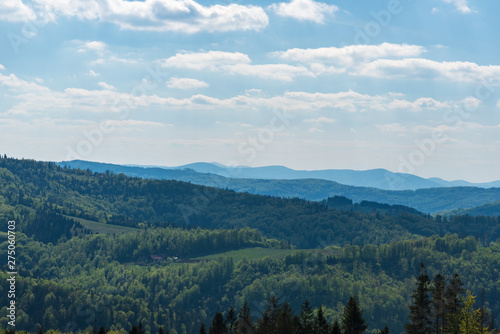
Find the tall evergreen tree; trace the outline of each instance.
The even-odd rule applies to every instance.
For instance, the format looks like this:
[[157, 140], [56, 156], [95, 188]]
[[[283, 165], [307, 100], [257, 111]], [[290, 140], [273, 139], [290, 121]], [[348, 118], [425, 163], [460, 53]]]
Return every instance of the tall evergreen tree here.
[[302, 334], [314, 334], [314, 315], [311, 307], [308, 300], [306, 299], [304, 303], [303, 303], [301, 307], [300, 318], [300, 324], [299, 333]]
[[315, 328], [315, 333], [322, 334], [329, 334], [329, 325], [325, 317], [324, 318], [323, 310], [322, 306], [319, 306], [315, 320], [314, 326]]
[[250, 310], [249, 306], [247, 301], [245, 301], [238, 315], [237, 326], [236, 324], [237, 332], [239, 334], [253, 334], [254, 332], [254, 323]]
[[390, 332], [388, 326], [386, 325], [383, 329], [379, 331], [379, 334], [390, 334]]
[[359, 305], [358, 299], [356, 295], [350, 297], [344, 309], [342, 321], [342, 329], [344, 334], [360, 334], [364, 332], [368, 327], [366, 321], [363, 317], [363, 313]]
[[203, 322], [200, 326], [199, 334], [207, 334], [206, 330], [205, 325]]
[[331, 327], [329, 334], [342, 334], [342, 329], [340, 324], [338, 320], [335, 320]]
[[432, 333], [432, 324], [431, 303], [429, 283], [430, 285], [430, 279], [426, 272], [425, 266], [421, 263], [421, 267], [419, 275], [417, 278], [416, 287], [412, 295], [413, 303], [410, 307], [409, 323], [405, 325], [406, 330], [408, 334], [428, 334]]
[[444, 332], [448, 333], [455, 334], [459, 333], [460, 322], [461, 322], [460, 316], [460, 312], [463, 307], [463, 295], [465, 291], [460, 277], [458, 274], [454, 274], [447, 287], [445, 291], [445, 326]]
[[275, 331], [274, 333], [279, 334], [295, 334], [296, 330], [294, 322], [294, 318], [293, 309], [288, 302], [282, 304], [278, 312]]
[[438, 274], [433, 278], [433, 283], [431, 288], [432, 298], [432, 309], [434, 317], [433, 323], [434, 333], [438, 334], [442, 334], [444, 330], [445, 306], [445, 295], [446, 281], [442, 274]]
[[229, 333], [234, 333], [236, 329], [237, 314], [233, 306], [230, 306], [228, 310], [225, 318], [227, 326], [229, 330]]
[[212, 321], [212, 325], [209, 330], [209, 334], [224, 334], [227, 332], [227, 328], [225, 320], [223, 315], [221, 312], [217, 312], [214, 317]]

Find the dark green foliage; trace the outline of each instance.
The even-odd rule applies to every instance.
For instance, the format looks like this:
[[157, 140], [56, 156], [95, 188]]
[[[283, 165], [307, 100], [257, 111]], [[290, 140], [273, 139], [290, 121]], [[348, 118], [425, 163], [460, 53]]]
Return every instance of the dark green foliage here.
[[323, 307], [320, 305], [318, 309], [314, 324], [315, 332], [315, 333], [320, 334], [329, 334], [329, 325], [323, 313]]
[[238, 315], [237, 326], [237, 333], [245, 334], [249, 334], [253, 333], [254, 329], [254, 321], [252, 317], [248, 302], [245, 300], [243, 305]]
[[294, 321], [294, 313], [292, 308], [289, 303], [285, 302], [280, 307], [277, 315], [275, 331], [274, 333], [279, 334], [295, 334], [297, 331]]
[[445, 322], [444, 329], [445, 333], [459, 333], [460, 317], [460, 311], [463, 306], [463, 299], [462, 297], [465, 291], [463, 287], [463, 283], [459, 275], [455, 273], [446, 288], [445, 293]]
[[340, 323], [339, 324], [338, 320], [335, 320], [331, 327], [330, 332], [330, 334], [342, 334], [342, 329]]
[[432, 298], [433, 329], [434, 333], [439, 334], [444, 333], [445, 317], [445, 296], [446, 280], [441, 274], [437, 274], [433, 279], [433, 283], [431, 288]]
[[209, 334], [225, 334], [227, 331], [227, 327], [226, 322], [222, 313], [221, 312], [217, 312], [214, 317], [212, 321], [212, 324], [209, 330]]
[[383, 329], [379, 331], [379, 334], [390, 334], [390, 332], [388, 326], [386, 325]]
[[304, 300], [306, 301], [301, 305], [300, 320], [299, 325], [300, 323], [299, 332], [301, 334], [312, 334], [315, 332], [314, 323], [314, 317], [313, 312], [308, 300]]
[[421, 266], [418, 278], [417, 276], [416, 288], [412, 296], [412, 305], [410, 305], [410, 314], [409, 318], [410, 322], [405, 326], [408, 334], [423, 334], [432, 333], [432, 316], [430, 292], [430, 279], [425, 269], [425, 267], [421, 262]]
[[207, 334], [205, 327], [205, 325], [203, 322], [200, 326], [199, 334]]
[[230, 333], [234, 333], [236, 329], [236, 325], [237, 319], [238, 319], [237, 314], [233, 306], [230, 306], [226, 314], [225, 319], [229, 332]]
[[366, 321], [363, 316], [363, 312], [360, 307], [357, 296], [351, 296], [348, 301], [344, 309], [342, 321], [342, 326], [343, 334], [360, 334], [364, 332], [368, 327]]

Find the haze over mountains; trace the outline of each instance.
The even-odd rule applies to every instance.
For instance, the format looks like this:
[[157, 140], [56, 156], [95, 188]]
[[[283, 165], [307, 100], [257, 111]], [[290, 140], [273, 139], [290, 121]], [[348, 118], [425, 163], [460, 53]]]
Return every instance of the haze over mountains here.
[[[170, 169], [191, 169], [197, 172], [204, 173], [209, 173], [232, 178], [271, 179], [284, 179], [288, 180], [303, 179], [319, 179], [333, 181], [346, 185], [368, 187], [372, 187], [387, 190], [413, 190], [427, 188], [446, 187], [467, 186], [485, 188], [500, 187], [500, 180], [486, 183], [473, 183], [461, 180], [448, 181], [435, 177], [426, 179], [418, 176], [406, 173], [396, 173], [383, 169], [359, 170], [339, 169], [315, 170], [296, 170], [281, 166], [271, 166], [255, 167], [239, 166], [234, 168], [225, 166], [217, 163], [209, 163], [199, 162], [173, 167], [153, 166], [157, 168]], [[136, 167], [154, 167], [152, 166], [126, 165]]]
[[[58, 163], [65, 166], [98, 172], [110, 171], [136, 177], [184, 181], [202, 185], [231, 189], [240, 192], [290, 198], [296, 197], [316, 201], [335, 196], [344, 196], [351, 199], [355, 202], [370, 201], [395, 205], [403, 205], [414, 208], [425, 213], [440, 213], [456, 210], [462, 210], [495, 202], [500, 199], [500, 188], [490, 188], [455, 186], [448, 185], [439, 187], [432, 181], [407, 174], [396, 174], [383, 170], [361, 171], [342, 171], [346, 176], [343, 181], [348, 181], [349, 177], [354, 182], [361, 183], [394, 185], [395, 190], [380, 189], [373, 186], [358, 186], [342, 184], [330, 180], [309, 178], [305, 179], [285, 179], [285, 176], [298, 175], [329, 175], [335, 174], [336, 170], [311, 172], [303, 171], [295, 171], [282, 167], [262, 167], [258, 168], [244, 167], [240, 169], [227, 169], [221, 165], [204, 163], [192, 164], [178, 167], [184, 169], [152, 167], [125, 166], [76, 160]], [[410, 188], [409, 184], [434, 184], [434, 186], [421, 189]], [[482, 214], [488, 214], [488, 210], [481, 210]], [[355, 175], [359, 175], [360, 179], [356, 179]], [[497, 211], [493, 209], [491, 216]]]

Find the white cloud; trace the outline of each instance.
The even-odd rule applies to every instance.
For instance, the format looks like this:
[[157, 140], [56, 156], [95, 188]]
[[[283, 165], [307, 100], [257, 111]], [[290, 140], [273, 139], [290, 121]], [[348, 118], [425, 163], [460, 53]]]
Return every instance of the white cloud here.
[[206, 52], [186, 53], [179, 53], [162, 61], [162, 66], [172, 68], [180, 68], [198, 70], [208, 69], [212, 71], [222, 71], [234, 75], [236, 74], [248, 76], [254, 76], [267, 79], [271, 79], [285, 81], [291, 81], [297, 76], [308, 76], [313, 77], [316, 75], [303, 66], [296, 66], [285, 64], [260, 64], [256, 65], [250, 64], [251, 60], [248, 55], [238, 52], [210, 51]]
[[394, 78], [433, 79], [442, 79], [465, 82], [482, 82], [485, 80], [494, 83], [500, 83], [500, 66], [496, 65], [481, 66], [475, 63], [458, 61], [454, 62], [439, 62], [431, 60], [419, 58], [409, 58], [400, 60], [380, 59], [362, 65], [353, 73], [357, 75], [394, 79]]
[[353, 66], [364, 61], [380, 58], [399, 58], [419, 56], [426, 51], [424, 47], [415, 45], [399, 44], [383, 43], [378, 45], [351, 45], [339, 48], [334, 47], [310, 49], [302, 49], [296, 48], [281, 52], [273, 52], [271, 55], [282, 59], [308, 63], [332, 63], [344, 66]]
[[331, 118], [323, 117], [317, 117], [319, 118], [311, 119], [306, 119], [301, 122], [312, 123], [316, 123], [320, 124], [325, 123], [331, 123], [335, 122], [335, 120]]
[[391, 124], [374, 125], [381, 131], [384, 132], [405, 132], [406, 130], [406, 128], [402, 125], [398, 123], [393, 123]]
[[430, 98], [419, 98], [412, 102], [406, 100], [396, 99], [389, 103], [388, 106], [389, 109], [397, 109], [406, 111], [410, 111], [417, 112], [425, 110], [431, 110], [446, 109], [451, 107], [451, 104], [447, 102], [443, 102]]
[[99, 41], [82, 41], [84, 42], [77, 41], [73, 41], [77, 43], [81, 43], [80, 47], [77, 51], [79, 52], [94, 51], [100, 54], [105, 50], [106, 46], [107, 45], [103, 42]]
[[5, 70], [5, 68], [1, 63], [0, 66], [0, 70]]
[[[284, 108], [291, 111], [296, 110], [308, 113], [315, 110], [326, 110], [337, 113], [342, 112], [380, 112], [396, 110], [420, 111], [427, 110], [445, 109], [466, 101], [470, 104], [477, 103], [469, 98], [461, 101], [438, 101], [431, 98], [422, 97], [412, 101], [405, 100], [399, 94], [371, 95], [349, 91], [334, 93], [286, 92], [282, 94], [269, 97], [258, 94], [243, 94], [223, 99], [200, 94], [185, 98], [163, 97], [156, 95], [147, 95], [135, 96], [130, 93], [122, 93], [111, 89], [108, 84], [103, 83], [99, 84], [105, 90], [90, 90], [78, 88], [67, 88], [62, 91], [54, 91], [35, 82], [31, 82], [20, 79], [13, 74], [7, 75], [0, 73], [0, 86], [7, 87], [5, 96], [15, 102], [6, 114], [22, 114], [56, 112], [88, 112], [92, 113], [111, 112], [119, 113], [124, 110], [144, 109], [151, 110], [156, 107], [168, 106], [175, 110], [197, 110], [246, 109], [250, 110]], [[335, 120], [325, 117], [305, 119], [305, 123], [311, 123], [317, 128]]]
[[109, 120], [103, 121], [103, 124], [107, 126], [114, 127], [125, 127], [138, 126], [159, 127], [165, 127], [163, 126], [173, 127], [173, 125], [172, 124], [168, 124], [157, 122], [148, 121], [136, 120], [128, 119], [130, 120]]
[[23, 3], [22, 0], [2, 0], [0, 3], [0, 21], [15, 22], [22, 22], [33, 21], [36, 17], [35, 12], [30, 8]]
[[117, 88], [112, 85], [108, 84], [105, 82], [99, 82], [98, 85], [99, 86], [102, 88], [106, 89], [107, 90], [117, 90], [115, 89]]
[[313, 21], [317, 23], [323, 23], [325, 20], [325, 16], [332, 16], [339, 8], [334, 5], [329, 5], [325, 3], [318, 2], [311, 0], [293, 0], [288, 3], [273, 4], [268, 7], [271, 9], [279, 16], [286, 17], [290, 17], [296, 19], [300, 21]]
[[468, 0], [442, 0], [446, 3], [453, 4], [459, 12], [463, 13], [464, 14], [469, 14], [475, 12], [469, 7], [468, 2]]
[[99, 77], [100, 75], [100, 73], [98, 73], [92, 70], [89, 70], [88, 75], [92, 77]]
[[500, 108], [500, 99], [497, 103], [497, 107]]
[[266, 79], [271, 79], [283, 81], [291, 81], [297, 76], [307, 76], [314, 77], [315, 75], [306, 68], [302, 66], [295, 66], [284, 64], [264, 64], [260, 65], [242, 64], [234, 65], [223, 66], [222, 69], [227, 71], [230, 74], [238, 74], [248, 76], [254, 76]]
[[308, 131], [308, 132], [313, 133], [324, 133], [324, 130], [316, 128], [317, 127], [312, 127], [314, 128], [310, 128]]
[[207, 87], [209, 86], [206, 82], [195, 79], [189, 78], [171, 78], [167, 83], [167, 87], [171, 88], [184, 89], [191, 89]]
[[[60, 17], [76, 18], [80, 20], [97, 20], [103, 22], [109, 22], [118, 25], [121, 29], [151, 31], [174, 31], [184, 33], [195, 33], [201, 31], [214, 32], [248, 30], [260, 30], [268, 26], [268, 17], [262, 7], [250, 5], [246, 6], [237, 4], [204, 6], [193, 0], [153, 0], [137, 1], [115, 0], [66, 0], [62, 1], [44, 0], [33, 0], [33, 5], [40, 20], [55, 22]], [[3, 0], [0, 9], [0, 19], [6, 20], [29, 21], [36, 15], [19, 0]]]
[[187, 53], [179, 53], [163, 61], [162, 65], [166, 67], [183, 68], [199, 70], [208, 68], [209, 69], [214, 70], [224, 65], [251, 63], [251, 61], [248, 55], [238, 52], [208, 51], [209, 52]]

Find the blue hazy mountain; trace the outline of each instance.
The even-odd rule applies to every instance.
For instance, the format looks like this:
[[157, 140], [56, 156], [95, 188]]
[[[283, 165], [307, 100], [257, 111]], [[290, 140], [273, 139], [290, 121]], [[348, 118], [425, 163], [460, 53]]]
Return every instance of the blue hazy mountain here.
[[484, 188], [496, 187], [500, 187], [500, 181], [496, 181], [487, 183], [471, 183], [463, 180], [449, 181], [438, 178], [423, 178], [415, 175], [404, 173], [394, 173], [384, 169], [359, 170], [336, 169], [305, 171], [307, 170], [296, 170], [281, 166], [250, 167], [244, 166], [238, 166], [237, 168], [227, 167], [221, 164], [215, 163], [205, 163], [202, 162], [173, 167], [167, 167], [155, 166], [166, 169], [190, 169], [202, 173], [209, 173], [232, 178], [271, 179], [284, 179], [288, 180], [301, 179], [319, 179], [332, 181], [347, 185], [367, 187], [374, 187], [379, 189], [392, 190], [413, 190], [426, 188], [468, 186]]
[[[245, 171], [254, 169], [245, 167], [236, 169], [231, 169], [207, 163], [199, 163], [176, 167], [182, 169], [151, 167], [126, 166], [92, 162], [77, 160], [76, 161], [62, 162], [58, 165], [74, 168], [89, 169], [95, 172], [104, 172], [108, 170], [115, 173], [122, 173], [129, 176], [158, 179], [168, 179], [188, 182], [254, 194], [292, 198], [296, 197], [316, 201], [336, 196], [343, 196], [351, 199], [356, 203], [367, 201], [396, 205], [404, 205], [425, 213], [434, 213], [475, 207], [500, 200], [500, 188], [460, 187], [442, 187], [435, 186], [422, 189], [390, 190], [377, 188], [372, 186], [366, 187], [347, 185], [328, 180], [311, 178], [307, 179], [277, 179], [243, 178], [243, 176], [248, 175]], [[406, 179], [417, 180], [416, 176], [399, 175], [382, 170], [377, 170], [379, 177], [383, 176], [387, 185], [391, 185], [396, 189], [404, 188]], [[270, 167], [274, 172], [279, 168], [284, 171], [288, 169], [282, 167]]]

